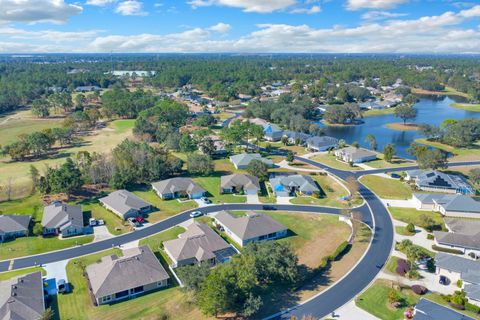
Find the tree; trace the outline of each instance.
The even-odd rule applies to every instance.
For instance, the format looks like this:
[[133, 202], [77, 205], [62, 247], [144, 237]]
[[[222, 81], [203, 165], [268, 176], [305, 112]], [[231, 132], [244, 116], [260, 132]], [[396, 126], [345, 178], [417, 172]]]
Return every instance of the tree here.
[[377, 143], [375, 136], [372, 134], [368, 134], [365, 140], [368, 144], [369, 143], [371, 149], [376, 151], [378, 146]]
[[399, 118], [402, 119], [404, 124], [406, 124], [406, 121], [410, 119], [414, 119], [416, 117], [417, 113], [416, 109], [409, 105], [401, 104], [403, 105], [396, 106], [394, 112], [394, 116]]
[[42, 227], [41, 223], [35, 223], [34, 227], [33, 227], [32, 231], [35, 236], [39, 236], [43, 234], [43, 225]]
[[412, 223], [408, 223], [410, 224], [407, 224], [406, 229], [409, 233], [414, 233], [415, 231], [415, 227]]
[[214, 169], [214, 165], [212, 160], [210, 156], [208, 155], [195, 154], [191, 154], [188, 156], [187, 163], [187, 169], [190, 174], [197, 175], [206, 176], [210, 175], [213, 171]]
[[282, 136], [281, 139], [281, 143], [286, 146], [288, 143], [288, 137], [284, 136]]
[[421, 145], [413, 143], [408, 150], [409, 153], [416, 157], [418, 165], [419, 165], [420, 169], [431, 169], [433, 170], [441, 168], [446, 168], [448, 164], [447, 154], [441, 150], [437, 149], [431, 149], [426, 146]]
[[479, 183], [480, 185], [480, 168], [474, 168], [469, 171], [469, 176], [473, 183], [478, 185]]
[[384, 160], [390, 163], [391, 163], [396, 154], [395, 146], [392, 144], [387, 144], [384, 148], [384, 152], [383, 150], [384, 156]]
[[359, 147], [360, 149], [360, 145], [358, 141], [354, 141], [353, 143], [352, 141], [352, 146], [358, 149]]
[[197, 146], [194, 140], [187, 134], [183, 134], [180, 139], [179, 144], [180, 151], [186, 153], [192, 152], [196, 150], [197, 148]]
[[39, 117], [41, 118], [45, 118], [49, 116], [49, 105], [47, 100], [45, 99], [34, 99], [36, 100], [32, 101], [31, 111], [34, 115]]
[[30, 165], [30, 167], [29, 171], [32, 184], [31, 194], [34, 194], [36, 191], [38, 184], [40, 175], [38, 170], [34, 165]]
[[214, 142], [209, 136], [206, 137], [200, 141], [199, 146], [199, 147], [203, 154], [212, 155], [215, 151], [216, 150]]
[[287, 153], [286, 158], [287, 162], [292, 163], [294, 160], [294, 154], [290, 149]]
[[39, 320], [53, 320], [54, 318], [55, 313], [54, 312], [51, 308], [47, 308], [42, 314]]
[[268, 171], [269, 169], [268, 165], [261, 161], [256, 159], [253, 159], [249, 164], [247, 168], [247, 170], [250, 174], [255, 176], [259, 178], [260, 181], [267, 181], [268, 179]]
[[184, 285], [185, 289], [192, 291], [196, 293], [201, 289], [201, 285], [207, 276], [209, 275], [211, 266], [206, 263], [197, 264], [181, 267], [176, 269], [176, 272], [182, 281], [183, 285]]
[[65, 193], [67, 197], [77, 190], [82, 186], [83, 182], [80, 171], [74, 163], [71, 158], [67, 158], [64, 164], [57, 168], [48, 168], [45, 176], [40, 179], [40, 191], [43, 193]]
[[358, 198], [358, 192], [360, 187], [358, 181], [352, 176], [348, 176], [346, 179], [346, 186], [349, 191], [351, 195], [350, 199], [352, 201]]

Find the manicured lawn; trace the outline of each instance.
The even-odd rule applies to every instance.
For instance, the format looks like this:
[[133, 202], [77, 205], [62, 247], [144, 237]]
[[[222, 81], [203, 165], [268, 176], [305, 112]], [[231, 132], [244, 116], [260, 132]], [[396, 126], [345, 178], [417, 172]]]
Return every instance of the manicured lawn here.
[[160, 250], [164, 241], [170, 240], [178, 238], [178, 235], [186, 231], [184, 228], [179, 226], [176, 226], [172, 228], [144, 239], [140, 240], [140, 245], [145, 245], [149, 246], [152, 251], [156, 254], [161, 256], [167, 264], [171, 264], [170, 258], [167, 255], [163, 250]]
[[399, 122], [397, 123], [390, 123], [385, 125], [384, 127], [392, 130], [403, 131], [414, 131], [418, 130], [418, 125], [412, 123], [408, 123], [404, 124], [403, 122]]
[[43, 276], [44, 274], [45, 276], [46, 272], [43, 268], [37, 267], [31, 267], [33, 268], [28, 268], [11, 271], [5, 272], [0, 273], [0, 281], [8, 280], [15, 277], [31, 273], [41, 271]]
[[39, 193], [31, 196], [24, 198], [16, 200], [6, 201], [0, 202], [0, 214], [12, 214], [29, 215], [37, 221], [41, 221], [43, 214], [43, 204]]
[[401, 298], [404, 298], [404, 306], [400, 308], [393, 308], [389, 306], [388, 298], [388, 294], [392, 287], [392, 283], [390, 281], [378, 280], [356, 299], [356, 305], [373, 315], [383, 320], [396, 320], [403, 319], [403, 313], [408, 306], [412, 306], [417, 303], [420, 297], [409, 289], [402, 289], [401, 291], [397, 290]]
[[149, 222], [154, 223], [164, 219], [181, 212], [194, 208], [198, 206], [196, 202], [192, 200], [186, 201], [179, 201], [175, 199], [169, 200], [162, 200], [154, 191], [150, 189], [151, 190], [134, 191], [135, 194], [150, 203], [154, 205], [158, 210], [149, 214], [148, 219]]
[[384, 160], [383, 161], [383, 157], [384, 157], [382, 153], [378, 153], [377, 156], [379, 159], [372, 161], [367, 162], [366, 164], [371, 167], [376, 168], [382, 169], [383, 168], [388, 168], [406, 166], [410, 166], [415, 165], [415, 162], [411, 161], [401, 158], [394, 158], [391, 163]]
[[364, 117], [379, 116], [393, 114], [395, 110], [395, 108], [391, 107], [393, 108], [380, 109], [368, 110], [362, 113]]
[[91, 201], [87, 201], [81, 204], [84, 212], [90, 212], [91, 216], [97, 219], [101, 219], [105, 221], [105, 224], [111, 234], [118, 235], [123, 233], [131, 231], [131, 227], [129, 224], [114, 213], [104, 208], [98, 200], [93, 200]]
[[454, 103], [450, 105], [450, 106], [455, 108], [473, 112], [480, 112], [480, 104], [459, 103]]
[[14, 240], [2, 243], [0, 243], [0, 260], [8, 259], [30, 255], [38, 254], [56, 250], [64, 249], [78, 245], [85, 244], [93, 241], [93, 235], [89, 235], [73, 238], [68, 238], [61, 240], [56, 237], [48, 237], [46, 238], [33, 236], [27, 237], [20, 237]]
[[341, 161], [337, 160], [335, 156], [332, 154], [325, 153], [325, 154], [316, 155], [316, 156], [310, 158], [310, 159], [324, 164], [330, 167], [335, 168], [341, 170], [354, 171], [363, 170], [362, 168], [355, 166], [353, 166], [353, 167], [348, 164]]
[[[302, 196], [296, 197], [289, 202], [296, 204], [312, 204], [326, 206], [336, 207], [340, 207], [344, 208], [348, 207], [348, 202], [340, 199], [343, 196], [348, 196], [348, 191], [344, 188], [336, 181], [328, 175], [315, 175], [310, 177], [316, 180], [321, 189], [322, 198], [315, 198], [311, 196]], [[358, 202], [354, 205], [361, 203], [362, 199], [358, 199]]]
[[469, 99], [471, 98], [469, 94], [462, 92], [459, 91], [451, 87], [446, 86], [444, 90], [442, 91], [433, 91], [415, 88], [412, 88], [412, 93], [420, 94], [435, 95], [455, 95], [463, 97]]
[[397, 274], [396, 271], [397, 265], [399, 258], [395, 256], [391, 256], [387, 262], [386, 267], [386, 268], [390, 273]]
[[246, 203], [246, 196], [235, 195], [231, 194], [220, 194], [220, 176], [211, 176], [207, 177], [197, 177], [192, 179], [203, 187], [208, 192], [207, 196], [211, 199], [213, 203]]
[[450, 162], [457, 161], [467, 161], [480, 160], [480, 145], [477, 143], [472, 146], [468, 148], [457, 148], [437, 142], [429, 141], [425, 139], [416, 139], [415, 142], [426, 145], [431, 146], [443, 150], [452, 154], [453, 155], [449, 160]]
[[390, 207], [389, 210], [394, 219], [407, 223], [411, 223], [417, 226], [424, 228], [426, 226], [422, 222], [421, 216], [424, 215], [432, 219], [433, 221], [444, 229], [444, 224], [443, 219], [440, 213], [430, 211], [418, 210], [411, 208], [404, 208]]
[[195, 308], [193, 304], [182, 290], [177, 287], [170, 288], [158, 291], [138, 297], [139, 298], [124, 301], [110, 305], [94, 306], [89, 295], [86, 278], [83, 275], [83, 267], [94, 263], [104, 256], [112, 254], [121, 254], [120, 250], [116, 249], [76, 259], [71, 260], [66, 267], [68, 279], [73, 284], [73, 292], [70, 294], [58, 296], [58, 313], [61, 319], [89, 320], [118, 319], [163, 319], [164, 316], [169, 319], [206, 319], [199, 310]]
[[114, 129], [116, 133], [125, 133], [129, 131], [130, 130], [132, 130], [135, 124], [135, 119], [128, 119], [124, 120], [117, 120], [113, 122], [112, 121], [111, 128], [113, 128]]
[[411, 233], [408, 231], [407, 231], [406, 227], [402, 226], [396, 226], [395, 228], [395, 232], [398, 234], [405, 236], [412, 236], [416, 233]]
[[413, 194], [411, 188], [406, 184], [400, 181], [395, 179], [391, 179], [373, 175], [366, 175], [361, 178], [360, 182], [370, 189], [375, 193], [381, 198], [386, 199], [393, 199], [406, 200], [411, 198]]

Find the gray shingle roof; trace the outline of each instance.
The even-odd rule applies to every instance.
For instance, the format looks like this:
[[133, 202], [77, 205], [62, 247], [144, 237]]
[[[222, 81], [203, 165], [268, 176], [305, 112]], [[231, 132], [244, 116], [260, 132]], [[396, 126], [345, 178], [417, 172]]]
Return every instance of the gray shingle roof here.
[[160, 193], [163, 194], [181, 192], [185, 192], [189, 194], [203, 193], [207, 191], [197, 184], [190, 178], [186, 178], [176, 177], [178, 178], [173, 178], [152, 183], [152, 187]]
[[440, 268], [459, 273], [461, 274], [461, 278], [466, 281], [475, 284], [480, 284], [480, 262], [464, 258], [450, 254], [442, 253], [440, 252], [435, 255], [436, 266]]
[[81, 228], [84, 226], [83, 213], [80, 205], [70, 205], [59, 202], [55, 202], [50, 205], [45, 207], [42, 219], [42, 226], [46, 228], [58, 228], [62, 229], [69, 226], [75, 226]]
[[269, 159], [263, 158], [260, 154], [256, 153], [241, 153], [243, 154], [239, 154], [231, 156], [230, 157], [230, 161], [238, 167], [241, 166], [248, 166], [252, 160], [258, 160], [263, 162], [269, 166], [273, 166], [273, 162]]
[[112, 294], [143, 285], [150, 284], [164, 280], [169, 279], [169, 276], [159, 261], [147, 246], [141, 246], [141, 247], [124, 250], [124, 256], [118, 257], [115, 255], [105, 257], [98, 263], [87, 266], [86, 270], [94, 294], [97, 298]]
[[205, 224], [195, 222], [186, 228], [188, 229], [182, 234], [180, 234], [178, 239], [170, 240], [164, 242], [163, 245], [170, 253], [176, 261], [180, 261], [197, 257], [214, 257], [215, 252], [229, 248], [231, 246], [224, 240], [213, 230]]
[[415, 306], [416, 314], [415, 312], [414, 320], [473, 320], [473, 319], [458, 312], [452, 309], [422, 298]]
[[221, 188], [225, 189], [229, 189], [233, 187], [239, 188], [240, 187], [246, 190], [255, 190], [258, 192], [260, 189], [259, 178], [246, 174], [232, 174], [230, 175], [222, 176], [220, 183]]
[[338, 152], [344, 154], [349, 155], [352, 160], [353, 161], [362, 159], [367, 157], [376, 156], [374, 152], [360, 148], [352, 147], [354, 146], [351, 146], [340, 149], [339, 148]]
[[42, 276], [40, 272], [35, 272], [23, 276], [12, 278], [12, 279], [0, 282], [0, 319], [5, 320], [34, 320], [39, 319], [45, 310], [44, 301]]
[[17, 232], [28, 231], [29, 226], [31, 219], [31, 217], [27, 215], [0, 215], [0, 233], [6, 233]]
[[225, 211], [220, 211], [214, 218], [226, 227], [242, 240], [246, 240], [288, 229], [286, 227], [279, 223], [269, 216], [251, 211], [246, 213], [246, 215], [241, 217], [235, 217]]
[[450, 232], [435, 231], [434, 234], [436, 241], [440, 244], [444, 245], [460, 247], [470, 249], [480, 250], [480, 221], [475, 220], [453, 219], [449, 219], [444, 219], [446, 225]]
[[480, 220], [463, 219], [445, 218], [444, 217], [444, 221], [447, 228], [452, 232], [456, 233], [460, 233], [470, 235], [476, 235], [479, 231], [480, 233]]
[[463, 193], [472, 193], [473, 187], [462, 177], [458, 175], [447, 174], [440, 171], [434, 170], [410, 170], [406, 173], [415, 180], [417, 185], [422, 188], [440, 188], [447, 189], [456, 190]]
[[298, 174], [282, 173], [273, 173], [269, 180], [272, 186], [274, 192], [280, 192], [294, 188], [298, 189], [298, 190], [303, 193], [320, 191], [314, 180], [310, 176]]
[[139, 211], [143, 208], [151, 206], [151, 204], [145, 201], [134, 194], [126, 190], [118, 190], [111, 193], [106, 197], [100, 199], [98, 200], [107, 205], [115, 210], [121, 214], [125, 214], [132, 209]]
[[433, 201], [445, 208], [445, 210], [449, 211], [462, 212], [476, 213], [480, 213], [480, 202], [476, 201], [471, 197], [459, 194], [448, 194], [437, 198], [433, 198]]
[[283, 131], [283, 136], [288, 137], [286, 138], [295, 140], [297, 139], [303, 142], [305, 142], [312, 138], [312, 135], [306, 133], [293, 131], [292, 131], [287, 130]]

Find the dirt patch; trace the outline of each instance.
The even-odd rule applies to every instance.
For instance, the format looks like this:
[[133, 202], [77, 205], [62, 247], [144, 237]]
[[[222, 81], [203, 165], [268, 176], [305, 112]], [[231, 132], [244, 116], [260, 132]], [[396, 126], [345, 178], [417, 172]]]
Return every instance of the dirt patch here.
[[389, 129], [401, 131], [414, 131], [418, 130], [419, 126], [417, 124], [411, 123], [390, 123], [385, 125], [385, 127]]

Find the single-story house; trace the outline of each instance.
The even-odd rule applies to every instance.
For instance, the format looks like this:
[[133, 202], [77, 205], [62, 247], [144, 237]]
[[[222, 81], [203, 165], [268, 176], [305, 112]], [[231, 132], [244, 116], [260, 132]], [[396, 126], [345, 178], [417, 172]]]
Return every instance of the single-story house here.
[[283, 130], [277, 125], [275, 124], [269, 123], [264, 126], [264, 139], [268, 141], [272, 141], [273, 142], [281, 140], [283, 134]]
[[[228, 152], [225, 141], [220, 138], [219, 136], [214, 135], [210, 135], [204, 138], [210, 138], [213, 144], [214, 149], [211, 154], [214, 155], [220, 156], [222, 155], [226, 155]], [[202, 144], [198, 146], [198, 148], [201, 153], [204, 154], [204, 148]]]
[[282, 137], [286, 137], [289, 144], [297, 144], [297, 141], [299, 145], [305, 145], [308, 139], [312, 137], [312, 135], [306, 133], [293, 131], [288, 130], [284, 130], [286, 131], [283, 131]]
[[31, 217], [27, 215], [0, 215], [0, 242], [4, 242], [6, 240], [24, 236], [28, 236], [29, 232], [29, 226], [31, 221]]
[[458, 280], [462, 280], [462, 288], [466, 291], [466, 296], [469, 300], [469, 302], [480, 306], [480, 261], [476, 261], [455, 255], [438, 252], [435, 257], [436, 273], [447, 277], [452, 285], [456, 286]]
[[83, 213], [80, 205], [70, 205], [60, 202], [54, 202], [50, 205], [45, 207], [41, 223], [43, 227], [43, 235], [58, 235], [60, 234], [65, 237], [80, 235], [85, 233], [85, 227]]
[[414, 311], [414, 316], [413, 320], [474, 320], [473, 318], [469, 317], [458, 312], [448, 307], [444, 306], [423, 298], [422, 297], [415, 306]]
[[350, 163], [361, 163], [369, 161], [372, 161], [377, 159], [376, 153], [365, 149], [349, 146], [351, 147], [346, 147], [341, 149], [335, 150], [335, 156], [339, 159], [345, 162]]
[[238, 169], [247, 169], [251, 161], [256, 160], [258, 160], [266, 164], [267, 166], [272, 167], [274, 166], [273, 161], [269, 159], [263, 158], [260, 154], [256, 153], [241, 153], [243, 154], [239, 154], [231, 156], [230, 155], [230, 160], [237, 170]]
[[336, 148], [338, 145], [338, 139], [328, 136], [315, 136], [308, 138], [306, 141], [307, 145], [307, 149], [316, 152], [326, 151], [330, 149]]
[[246, 194], [257, 194], [261, 189], [258, 177], [246, 174], [232, 174], [230, 175], [221, 176], [220, 187], [220, 193], [238, 193], [243, 191]]
[[228, 212], [222, 211], [215, 216], [215, 223], [224, 229], [225, 233], [234, 241], [242, 247], [251, 242], [263, 241], [276, 239], [284, 237], [287, 235], [288, 229], [269, 216], [251, 211], [247, 212], [245, 216], [239, 217], [235, 217]]
[[207, 191], [197, 184], [190, 178], [186, 178], [176, 177], [178, 178], [173, 178], [152, 183], [152, 187], [161, 199], [171, 199], [178, 198], [187, 197], [191, 199], [198, 199], [204, 196]]
[[319, 192], [320, 190], [316, 183], [310, 176], [298, 174], [283, 172], [275, 172], [270, 175], [269, 181], [271, 185], [273, 191], [277, 197], [286, 197], [293, 196], [298, 193], [305, 195], [312, 195], [316, 192]]
[[447, 174], [436, 170], [408, 170], [406, 173], [405, 181], [414, 181], [418, 189], [425, 191], [432, 192], [455, 193], [470, 195], [474, 195], [476, 191], [467, 181], [466, 179], [458, 175]]
[[460, 194], [420, 194], [416, 193], [412, 196], [418, 209], [430, 210], [438, 212], [445, 216], [452, 217], [475, 218], [480, 217], [480, 203], [471, 197]]
[[224, 262], [237, 252], [231, 246], [206, 224], [195, 222], [186, 228], [188, 229], [176, 239], [163, 242], [164, 249], [169, 258], [171, 259], [173, 268], [205, 262], [211, 265]]
[[95, 298], [97, 305], [101, 305], [135, 297], [145, 293], [169, 286], [169, 275], [149, 247], [143, 246], [123, 250], [124, 255], [121, 258], [114, 255], [103, 257], [100, 262], [87, 266], [86, 271], [92, 293]]
[[445, 218], [444, 221], [448, 232], [438, 231], [434, 231], [434, 238], [437, 245], [449, 248], [460, 250], [465, 254], [473, 258], [480, 257], [480, 220], [473, 220], [457, 219]]
[[116, 214], [123, 219], [127, 219], [131, 217], [141, 216], [149, 213], [152, 209], [152, 205], [140, 198], [134, 194], [126, 190], [118, 190], [111, 193], [107, 196], [98, 200], [108, 209]]
[[100, 91], [101, 89], [100, 87], [96, 86], [79, 86], [75, 88], [76, 93], [77, 92], [85, 92]]
[[45, 310], [44, 287], [41, 271], [31, 273], [0, 282], [0, 319], [9, 320], [34, 320], [41, 319]]

